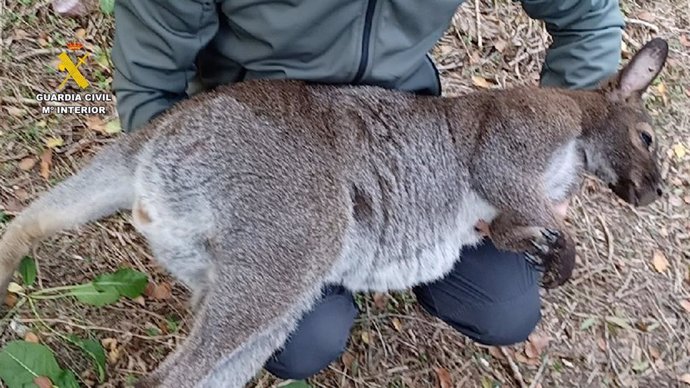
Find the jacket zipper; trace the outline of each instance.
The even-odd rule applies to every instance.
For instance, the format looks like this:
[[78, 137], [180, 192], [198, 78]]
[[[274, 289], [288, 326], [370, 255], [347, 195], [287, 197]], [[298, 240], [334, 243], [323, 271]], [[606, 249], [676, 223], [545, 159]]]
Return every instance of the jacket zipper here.
[[373, 15], [375, 10], [376, 0], [367, 0], [367, 7], [365, 16], [364, 27], [361, 49], [361, 55], [358, 69], [353, 81], [353, 83], [357, 83], [361, 81], [367, 66], [369, 57], [369, 49], [371, 32]]

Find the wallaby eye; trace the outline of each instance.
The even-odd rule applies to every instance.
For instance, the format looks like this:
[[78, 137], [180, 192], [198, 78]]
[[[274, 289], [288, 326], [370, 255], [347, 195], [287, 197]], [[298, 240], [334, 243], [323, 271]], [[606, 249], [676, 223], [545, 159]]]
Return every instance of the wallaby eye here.
[[641, 131], [640, 133], [640, 137], [642, 141], [646, 146], [648, 148], [652, 146], [653, 140], [652, 136], [647, 132], [645, 131]]

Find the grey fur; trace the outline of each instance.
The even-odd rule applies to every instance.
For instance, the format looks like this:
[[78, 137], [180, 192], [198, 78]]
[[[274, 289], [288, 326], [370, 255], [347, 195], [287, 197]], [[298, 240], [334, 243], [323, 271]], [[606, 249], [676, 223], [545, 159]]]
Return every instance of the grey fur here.
[[[482, 238], [474, 226], [480, 219], [490, 223], [491, 237], [499, 248], [527, 253], [545, 264], [545, 285], [559, 286], [571, 275], [575, 246], [553, 210], [554, 203], [572, 194], [586, 169], [607, 180], [623, 198], [634, 204], [647, 204], [660, 185], [655, 152], [641, 144], [636, 128], [650, 128], [640, 98], [641, 89], [629, 85], [648, 85], [663, 67], [667, 50], [665, 41], [652, 40], [619, 76], [597, 91], [572, 91], [523, 87], [506, 90], [484, 91], [457, 97], [424, 97], [371, 87], [322, 86], [293, 81], [252, 81], [218, 89], [184, 101], [134, 134], [125, 135], [102, 151], [84, 170], [43, 195], [9, 225], [0, 243], [0, 283], [6, 284], [28, 247], [55, 232], [102, 217], [121, 209], [132, 209], [135, 228], [147, 238], [158, 261], [195, 292], [197, 320], [185, 343], [149, 376], [138, 382], [140, 387], [241, 387], [258, 371], [269, 356], [284, 343], [300, 317], [313, 304], [325, 282], [341, 283], [354, 291], [399, 290], [442, 277], [451, 269], [462, 246], [477, 244]], [[654, 63], [651, 73], [636, 68]]]

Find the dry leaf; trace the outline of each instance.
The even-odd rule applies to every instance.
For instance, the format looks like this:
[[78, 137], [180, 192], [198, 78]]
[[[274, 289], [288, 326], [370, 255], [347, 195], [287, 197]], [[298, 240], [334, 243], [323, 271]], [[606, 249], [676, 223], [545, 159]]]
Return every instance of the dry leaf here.
[[677, 158], [682, 160], [687, 153], [687, 150], [683, 144], [681, 143], [677, 143], [672, 146], [673, 151]]
[[29, 193], [24, 189], [20, 188], [20, 189], [15, 190], [14, 194], [16, 198], [23, 202], [28, 200], [30, 197]]
[[117, 346], [117, 340], [114, 338], [105, 338], [101, 340], [101, 344], [105, 349], [110, 350], [115, 349]]
[[86, 30], [84, 28], [80, 28], [76, 30], [75, 33], [76, 38], [80, 39], [80, 40], [85, 38], [86, 34]]
[[489, 347], [489, 352], [491, 356], [499, 360], [504, 360], [505, 358], [499, 347], [494, 346], [490, 346], [492, 347]]
[[46, 146], [49, 148], [56, 148], [61, 146], [64, 144], [64, 140], [62, 138], [56, 137], [52, 137], [46, 140]]
[[40, 388], [52, 388], [53, 386], [52, 382], [51, 381], [48, 377], [42, 376], [38, 376], [33, 379], [34, 384], [35, 384]]
[[637, 17], [638, 19], [644, 21], [652, 23], [655, 19], [655, 17], [651, 12], [643, 11], [639, 13], [638, 12]]
[[502, 39], [498, 39], [493, 45], [496, 50], [502, 53], [504, 52], [508, 44], [507, 41], [506, 41]]
[[654, 268], [657, 272], [662, 273], [668, 269], [669, 263], [667, 259], [663, 253], [661, 251], [655, 250], [653, 256], [653, 260], [652, 258]]
[[40, 159], [40, 174], [44, 179], [48, 180], [50, 174], [50, 170], [52, 163], [52, 151], [49, 147], [42, 152]]
[[649, 352], [653, 359], [659, 359], [660, 357], [660, 351], [656, 348], [652, 346], [649, 346]]
[[172, 289], [169, 283], [165, 282], [164, 282], [154, 287], [151, 295], [153, 299], [160, 300], [164, 300], [170, 298], [170, 297], [172, 293]]
[[480, 76], [471, 76], [474, 85], [481, 88], [491, 88], [491, 84], [484, 78]]
[[686, 196], [683, 199], [683, 200], [686, 204], [690, 204], [690, 195]]
[[119, 349], [116, 347], [109, 351], [107, 356], [108, 358], [108, 362], [111, 364], [116, 364], [119, 359], [120, 355]]
[[11, 308], [15, 306], [18, 300], [18, 298], [15, 294], [11, 293], [7, 293], [6, 297], [5, 295], [4, 303], [5, 305]]
[[31, 343], [39, 343], [39, 337], [35, 334], [32, 332], [27, 332], [25, 336], [24, 335], [24, 340]]
[[675, 206], [673, 207], [678, 207], [682, 206], [682, 204], [683, 200], [679, 197], [674, 195], [670, 195], [668, 200], [670, 205]]
[[395, 330], [399, 332], [402, 332], [402, 325], [401, 321], [397, 318], [393, 318], [391, 322]]
[[373, 294], [373, 299], [375, 307], [380, 310], [385, 310], [387, 303], [387, 299], [386, 295], [382, 293], [377, 292]]
[[657, 86], [657, 90], [659, 94], [660, 94], [665, 105], [668, 104], [667, 90], [665, 84], [666, 83], [660, 82]]
[[451, 388], [452, 386], [452, 380], [450, 374], [445, 368], [438, 367], [434, 369], [438, 379], [438, 387], [441, 388]]
[[144, 295], [145, 295], [150, 298], [151, 298], [156, 287], [155, 283], [149, 282], [146, 287], [144, 291]]
[[606, 351], [607, 347], [606, 342], [603, 338], [598, 338], [596, 342], [600, 350], [605, 351]]
[[364, 343], [368, 345], [369, 343], [370, 345], [370, 337], [368, 332], [364, 331], [361, 334], [361, 338]]
[[100, 117], [96, 116], [88, 116], [85, 121], [87, 128], [100, 133], [105, 133], [105, 123]]
[[28, 171], [32, 169], [35, 165], [36, 164], [36, 160], [32, 157], [27, 157], [23, 159], [18, 163], [19, 168], [24, 171]]
[[143, 307], [146, 305], [144, 297], [141, 295], [138, 296], [132, 299], [134, 302], [142, 306]]
[[681, 307], [688, 313], [690, 313], [690, 300], [682, 300], [680, 303]]
[[530, 342], [526, 342], [525, 345], [525, 353], [530, 359], [534, 359], [539, 357], [540, 353], [536, 347], [535, 346], [535, 345]]
[[682, 382], [686, 384], [690, 385], [690, 373], [686, 373], [682, 375], [681, 375], [679, 379]]
[[351, 369], [352, 365], [356, 359], [350, 352], [346, 351], [341, 357], [341, 360], [343, 364], [347, 369]]
[[[550, 339], [548, 336], [537, 333], [533, 333], [529, 335], [527, 344], [532, 345], [528, 347], [526, 346], [526, 354], [531, 358], [537, 357], [541, 355], [548, 345]], [[531, 356], [527, 351], [528, 348], [530, 352], [535, 352], [535, 356]]]
[[686, 47], [690, 48], [690, 37], [684, 34], [680, 34], [682, 35], [679, 35], [679, 40], [682, 46]]

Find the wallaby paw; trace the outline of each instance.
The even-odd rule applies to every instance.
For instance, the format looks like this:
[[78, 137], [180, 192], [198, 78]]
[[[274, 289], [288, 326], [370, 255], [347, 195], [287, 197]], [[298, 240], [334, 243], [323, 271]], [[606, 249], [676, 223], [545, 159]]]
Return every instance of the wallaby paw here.
[[566, 282], [570, 277], [574, 268], [575, 260], [575, 245], [571, 238], [567, 234], [560, 231], [546, 228], [540, 228], [539, 232], [530, 240], [530, 247], [526, 250], [525, 255], [526, 259], [536, 267], [542, 275], [541, 283], [544, 288], [554, 288], [559, 286]]

